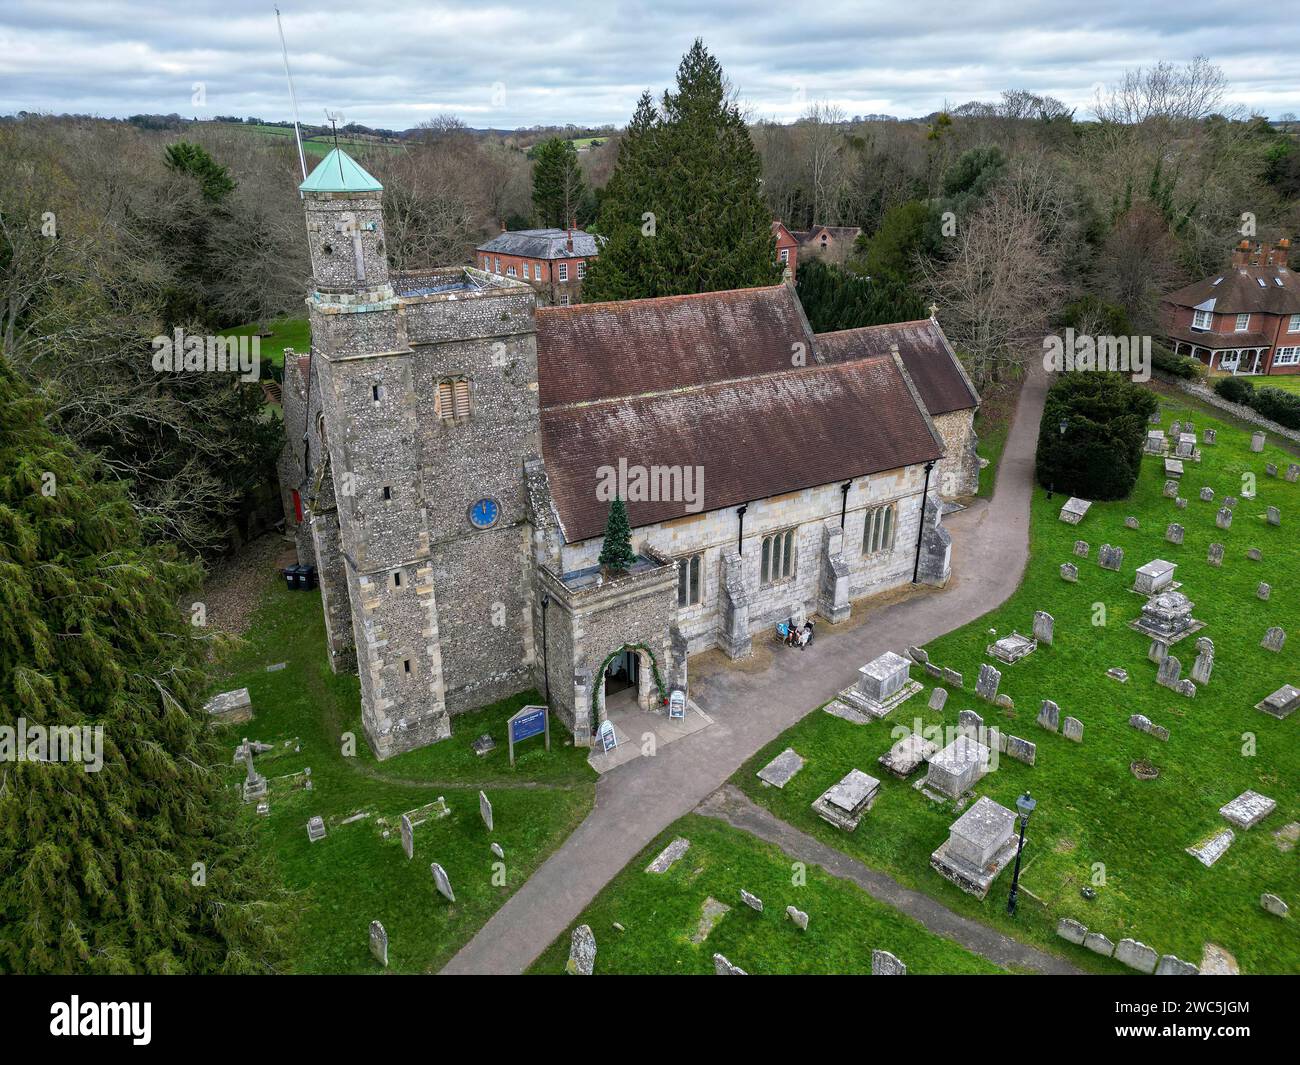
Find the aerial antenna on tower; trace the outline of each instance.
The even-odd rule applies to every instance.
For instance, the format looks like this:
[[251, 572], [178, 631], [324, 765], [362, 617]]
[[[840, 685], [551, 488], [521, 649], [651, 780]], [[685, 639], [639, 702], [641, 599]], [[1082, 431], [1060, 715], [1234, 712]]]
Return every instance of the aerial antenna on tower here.
[[[332, 113], [326, 108], [325, 113], [327, 119], [330, 123], [333, 131], [333, 138], [335, 151], [338, 152], [339, 147], [338, 136], [338, 124], [344, 121], [344, 116], [340, 113], [336, 112]], [[340, 177], [346, 184], [346, 177], [343, 170], [342, 161], [342, 154], [336, 155], [340, 173]]]
[[307, 177], [307, 172], [299, 122], [298, 106], [294, 87], [290, 71], [284, 34], [278, 6], [274, 8], [276, 15], [278, 29], [282, 47], [282, 55], [287, 82], [292, 105], [294, 120], [295, 138], [300, 161], [300, 166], [304, 181]]

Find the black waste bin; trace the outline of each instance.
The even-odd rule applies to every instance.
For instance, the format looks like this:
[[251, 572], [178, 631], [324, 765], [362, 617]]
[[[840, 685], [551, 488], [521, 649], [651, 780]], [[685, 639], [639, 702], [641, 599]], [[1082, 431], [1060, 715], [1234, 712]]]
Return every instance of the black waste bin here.
[[282, 570], [288, 590], [297, 590], [305, 587], [305, 576], [302, 571], [307, 568], [300, 564], [295, 564], [287, 567]]

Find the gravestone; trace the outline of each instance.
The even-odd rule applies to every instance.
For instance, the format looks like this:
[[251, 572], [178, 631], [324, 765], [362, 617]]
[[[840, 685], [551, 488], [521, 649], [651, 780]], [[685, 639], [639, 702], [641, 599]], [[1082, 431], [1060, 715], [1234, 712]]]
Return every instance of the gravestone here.
[[927, 662], [924, 666], [925, 673], [930, 676], [936, 678], [942, 678], [942, 670], [935, 662]]
[[1255, 707], [1279, 719], [1285, 719], [1300, 706], [1300, 689], [1288, 683], [1272, 693], [1259, 703]]
[[1177, 523], [1172, 523], [1168, 525], [1166, 532], [1166, 540], [1173, 544], [1182, 545], [1184, 538], [1184, 527]]
[[1001, 674], [997, 669], [988, 664], [981, 664], [976, 687], [976, 694], [987, 701], [992, 702], [996, 700]]
[[1053, 644], [1054, 624], [1054, 619], [1051, 614], [1043, 611], [1035, 611], [1033, 625], [1033, 636], [1036, 641], [1049, 645]]
[[1196, 438], [1194, 434], [1188, 433], [1179, 433], [1176, 439], [1175, 448], [1175, 456], [1182, 459], [1192, 458], [1196, 449]]
[[1278, 468], [1276, 464], [1272, 463], [1267, 463], [1265, 467], [1265, 472], [1268, 477], [1276, 477], [1278, 473]]
[[1269, 506], [1266, 511], [1266, 520], [1269, 525], [1276, 526], [1280, 526], [1280, 511], [1278, 507], [1274, 506]]
[[1092, 504], [1092, 502], [1075, 497], [1070, 497], [1060, 511], [1059, 520], [1074, 525], [1079, 524], [1087, 514]]
[[880, 781], [855, 768], [820, 795], [812, 804], [812, 808], [824, 821], [847, 832], [854, 831], [862, 819], [874, 804], [880, 790]]
[[975, 739], [979, 739], [979, 731], [983, 726], [983, 719], [981, 715], [972, 710], [967, 709], [959, 711], [958, 718], [958, 730]]
[[1157, 966], [1158, 956], [1155, 950], [1139, 942], [1129, 938], [1124, 938], [1118, 943], [1114, 955], [1117, 960], [1133, 969], [1148, 974], [1154, 973]]
[[1250, 547], [1247, 552], [1247, 558], [1252, 561], [1262, 561], [1262, 551], [1257, 547]]
[[1267, 650], [1275, 652], [1280, 652], [1284, 645], [1286, 637], [1285, 631], [1280, 627], [1270, 627], [1266, 632], [1264, 637], [1260, 645]]
[[372, 956], [384, 966], [388, 967], [388, 937], [383, 925], [376, 920], [371, 922], [369, 930], [369, 946]]
[[759, 779], [772, 786], [782, 789], [804, 767], [804, 760], [791, 748], [787, 748], [756, 773]]
[[1252, 434], [1250, 449], [1252, 453], [1260, 453], [1263, 451], [1266, 439], [1266, 434], [1261, 431], [1257, 431]]
[[1031, 766], [1035, 765], [1036, 759], [1036, 745], [1032, 742], [1017, 736], [1008, 736], [1005, 754], [1011, 758]]
[[326, 837], [326, 827], [323, 818], [319, 814], [310, 818], [307, 824], [307, 832], [310, 842], [315, 842]]
[[1113, 942], [1103, 934], [1094, 932], [1088, 932], [1084, 939], [1083, 946], [1093, 952], [1108, 957], [1113, 956], [1115, 946]]
[[492, 842], [490, 846], [490, 849], [493, 855], [500, 859], [504, 859], [504, 851], [498, 843]]
[[1207, 564], [1218, 567], [1221, 566], [1224, 552], [1224, 545], [1220, 543], [1212, 543], [1208, 549], [1207, 560]]
[[1073, 583], [1077, 582], [1078, 576], [1078, 567], [1071, 563], [1065, 563], [1060, 566], [1060, 575], [1062, 579], [1068, 582]]
[[228, 691], [215, 695], [204, 704], [204, 710], [213, 721], [222, 724], [242, 723], [251, 720], [254, 716], [251, 703], [251, 697], [247, 687]]
[[1057, 732], [1059, 728], [1060, 713], [1058, 705], [1053, 701], [1044, 699], [1037, 717], [1037, 724], [1048, 731]]
[[485, 793], [480, 790], [479, 797], [479, 807], [481, 819], [489, 832], [494, 831], [494, 815], [492, 805]]
[[1257, 587], [1256, 593], [1258, 598], [1264, 601], [1269, 601], [1271, 594], [1271, 586], [1265, 582], [1261, 582]]
[[911, 733], [894, 743], [886, 754], [879, 757], [878, 761], [886, 770], [899, 779], [906, 779], [938, 750], [937, 744], [918, 733]]
[[1210, 487], [1206, 486], [1201, 489], [1199, 495], [1200, 500], [1208, 502], [1212, 502], [1214, 499], [1214, 490]]
[[1160, 424], [1162, 416], [1161, 411], [1158, 409], [1149, 416], [1149, 424]]
[[1112, 571], [1119, 571], [1123, 564], [1124, 552], [1122, 548], [1107, 544], [1103, 544], [1099, 551], [1098, 558], [1098, 563], [1101, 568]]
[[1233, 516], [1233, 511], [1226, 506], [1222, 506], [1216, 513], [1216, 526], [1221, 529], [1227, 530], [1231, 527]]
[[1165, 435], [1163, 431], [1159, 430], [1149, 430], [1146, 437], [1146, 442], [1145, 449], [1148, 454], [1157, 455], [1161, 455], [1165, 452], [1166, 444]]
[[1213, 866], [1229, 848], [1236, 836], [1231, 829], [1225, 829], [1218, 832], [1197, 846], [1186, 848], [1186, 852], [1191, 855], [1208, 868]]
[[987, 770], [990, 750], [983, 744], [964, 735], [958, 735], [954, 740], [930, 759], [927, 772], [926, 785], [949, 798], [956, 799], [967, 793]]
[[713, 955], [713, 960], [715, 968], [715, 975], [747, 975], [746, 971], [731, 963], [726, 957], [719, 953]]
[[1057, 935], [1077, 945], [1082, 945], [1087, 934], [1087, 928], [1078, 921], [1068, 918], [1063, 918], [1058, 921], [1057, 930]]
[[246, 768], [246, 777], [243, 783], [243, 799], [245, 803], [257, 801], [265, 797], [268, 789], [268, 784], [266, 778], [254, 769], [254, 750], [248, 739], [244, 737], [242, 746]]
[[1121, 683], [1127, 683], [1128, 679], [1128, 671], [1121, 667], [1111, 667], [1106, 672], [1107, 676]]
[[949, 839], [931, 854], [930, 864], [933, 869], [967, 893], [983, 899], [997, 876], [1015, 856], [1018, 842], [1015, 832], [1017, 814], [982, 795], [976, 802], [951, 825]]
[[1217, 431], [1214, 429], [1208, 429], [1204, 431], [1203, 438], [1203, 442], [1208, 445], [1214, 445], [1217, 440]]
[[1197, 655], [1190, 674], [1191, 680], [1202, 685], [1208, 684], [1214, 665], [1214, 646], [1210, 639], [1202, 637], [1196, 640]]
[[1163, 491], [1163, 495], [1167, 498], [1176, 498], [1179, 486], [1177, 481], [1171, 479], [1164, 482]]
[[456, 901], [448, 876], [440, 864], [435, 862], [430, 865], [431, 871], [437, 890], [452, 903]]
[[[1173, 955], [1162, 955], [1155, 971], [1155, 975], [1199, 975], [1200, 971], [1195, 964], [1183, 961]], [[1207, 431], [1207, 435], [1212, 431]]]
[[907, 966], [890, 952], [886, 951], [873, 949], [871, 960], [871, 975], [907, 975]]
[[1225, 506], [1230, 509], [1234, 509], [1238, 503], [1236, 496], [1226, 496], [1223, 501]]
[[942, 679], [945, 685], [949, 687], [962, 688], [963, 680], [962, 674], [949, 668], [945, 667], [942, 674]]
[[910, 646], [907, 650], [908, 654], [916, 664], [924, 666], [929, 660], [928, 653], [920, 647]]
[[1187, 499], [1182, 497], [1176, 497], [1175, 502], [1176, 509], [1186, 509], [1187, 505]]
[[809, 917], [807, 913], [798, 909], [792, 905], [786, 907], [786, 917], [792, 921], [796, 926], [802, 930], [806, 931], [809, 924]]
[[1062, 734], [1065, 738], [1077, 743], [1081, 743], [1083, 738], [1083, 724], [1079, 719], [1067, 716], [1064, 720], [1062, 727]]
[[763, 912], [764, 906], [761, 899], [744, 889], [740, 889], [740, 896], [743, 903], [750, 908], [758, 912]]
[[1280, 917], [1286, 917], [1289, 912], [1289, 907], [1280, 897], [1274, 894], [1268, 892], [1261, 894], [1260, 901], [1261, 907], [1271, 914]]
[[471, 744], [471, 748], [476, 756], [483, 757], [495, 749], [495, 741], [489, 733], [483, 733], [474, 740]]
[[597, 948], [595, 939], [590, 926], [583, 924], [575, 928], [571, 936], [571, 947], [565, 970], [567, 974], [588, 976], [593, 975]]
[[1181, 665], [1179, 659], [1170, 653], [1160, 664], [1157, 675], [1157, 683], [1169, 688], [1173, 688], [1178, 684], [1181, 673]]
[[1075, 542], [1073, 552], [1075, 556], [1087, 558], [1090, 550], [1090, 546], [1087, 541], [1077, 540]]
[[1292, 463], [1288, 465], [1285, 475], [1285, 480], [1289, 482], [1294, 483], [1300, 480], [1300, 464]]
[[1219, 812], [1225, 819], [1238, 828], [1247, 831], [1274, 812], [1277, 806], [1276, 801], [1252, 790], [1247, 790], [1220, 808]]
[[1175, 420], [1170, 427], [1170, 435], [1175, 439], [1182, 431], [1182, 422], [1179, 420]]
[[948, 695], [947, 690], [941, 687], [937, 687], [933, 690], [928, 704], [929, 709], [937, 711], [942, 710], [946, 702]]
[[684, 837], [676, 837], [658, 854], [646, 868], [645, 872], [651, 874], [662, 874], [668, 871], [674, 863], [684, 856], [690, 846], [690, 841]]
[[1135, 576], [1134, 590], [1138, 592], [1149, 596], [1158, 594], [1173, 584], [1174, 575], [1177, 568], [1175, 564], [1163, 559], [1156, 559], [1137, 569]]
[[991, 656], [1006, 664], [1014, 664], [1037, 649], [1037, 641], [1014, 631], [1007, 636], [1002, 637], [986, 648], [986, 652]]
[[1127, 528], [1133, 530], [1138, 529], [1140, 525], [1139, 520], [1134, 516], [1126, 516], [1124, 523]]
[[1165, 458], [1164, 463], [1165, 474], [1168, 478], [1175, 479], [1181, 478], [1184, 474], [1184, 466], [1182, 460], [1175, 458]]
[[400, 821], [400, 829], [402, 848], [408, 860], [413, 859], [413, 828], [412, 823], [408, 815], [402, 814]]
[[887, 651], [858, 669], [859, 678], [855, 689], [848, 692], [857, 698], [853, 701], [862, 703], [859, 708], [877, 718], [884, 716], [901, 703], [921, 689], [920, 683], [910, 680], [910, 660], [891, 651]]

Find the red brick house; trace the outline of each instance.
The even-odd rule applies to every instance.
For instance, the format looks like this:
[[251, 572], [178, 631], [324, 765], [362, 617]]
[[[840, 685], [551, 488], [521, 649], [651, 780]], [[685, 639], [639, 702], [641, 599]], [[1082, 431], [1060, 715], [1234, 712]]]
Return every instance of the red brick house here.
[[1234, 251], [1230, 267], [1164, 297], [1165, 334], [1175, 353], [1196, 358], [1213, 372], [1236, 375], [1279, 375], [1300, 373], [1300, 281], [1288, 266], [1290, 241], [1284, 238], [1273, 245], [1243, 240]]
[[550, 228], [502, 232], [476, 249], [477, 264], [483, 271], [526, 281], [538, 292], [540, 305], [565, 306], [581, 302], [581, 289], [587, 262], [598, 257], [601, 238], [576, 228], [576, 223], [567, 229]]
[[862, 230], [858, 227], [835, 227], [815, 224], [810, 230], [796, 231], [792, 234], [798, 241], [802, 252], [820, 258], [829, 263], [842, 264], [851, 257], [855, 243]]
[[776, 239], [776, 259], [779, 265], [789, 269], [791, 280], [796, 276], [799, 245], [798, 239], [780, 221], [774, 220], [771, 225], [772, 232]]

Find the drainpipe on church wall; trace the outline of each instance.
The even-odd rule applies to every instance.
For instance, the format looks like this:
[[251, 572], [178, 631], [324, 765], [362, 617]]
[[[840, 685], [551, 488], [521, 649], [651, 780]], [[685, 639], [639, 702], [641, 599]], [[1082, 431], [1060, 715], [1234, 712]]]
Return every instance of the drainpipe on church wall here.
[[922, 544], [925, 528], [925, 524], [928, 502], [928, 488], [935, 461], [931, 460], [926, 464], [925, 471], [926, 475], [923, 493], [921, 518], [915, 552], [914, 571], [912, 583], [917, 583], [919, 572], [919, 563]]
[[841, 525], [841, 529], [845, 528], [847, 504], [847, 497], [851, 487], [851, 480], [845, 482], [841, 485], [842, 499]]
[[743, 531], [744, 517], [747, 511], [748, 503], [736, 509], [739, 520], [738, 539], [738, 555], [743, 555]]

